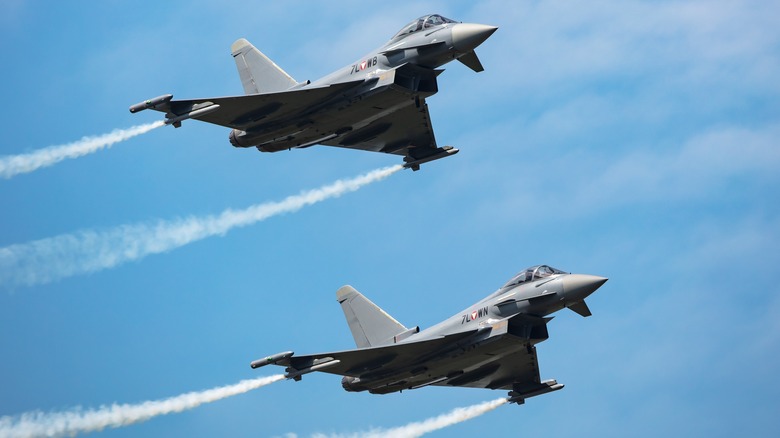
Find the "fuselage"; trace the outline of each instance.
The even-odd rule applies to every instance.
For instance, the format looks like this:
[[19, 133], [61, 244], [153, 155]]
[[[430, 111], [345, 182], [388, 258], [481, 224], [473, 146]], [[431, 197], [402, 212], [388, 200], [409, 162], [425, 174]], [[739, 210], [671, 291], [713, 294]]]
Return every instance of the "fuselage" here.
[[547, 339], [547, 316], [557, 311], [581, 302], [606, 282], [606, 278], [589, 275], [567, 273], [542, 264], [522, 271], [495, 292], [447, 319], [427, 329], [411, 335], [399, 342], [416, 342], [464, 332], [472, 333], [456, 343], [420, 359], [419, 363], [425, 366], [412, 366], [396, 372], [358, 378], [345, 377], [341, 384], [349, 391], [360, 391], [367, 390], [373, 393], [387, 393], [430, 385], [474, 386], [500, 388], [511, 384], [510, 379], [505, 382], [495, 377], [500, 363], [521, 350], [532, 349], [534, 345]]
[[370, 52], [353, 63], [343, 67], [311, 83], [309, 87], [319, 86], [378, 77], [388, 70], [407, 64], [415, 65], [427, 69], [434, 69], [471, 52], [491, 35], [497, 28], [493, 26], [469, 23], [459, 23], [435, 14], [421, 17], [405, 26], [395, 36], [382, 46]]
[[[352, 63], [310, 83], [305, 83], [295, 89], [303, 91], [343, 84], [353, 84], [288, 119], [274, 119], [266, 123], [261, 122], [246, 130], [234, 129], [230, 135], [230, 143], [238, 147], [256, 146], [261, 152], [272, 152], [332, 142], [342, 138], [341, 146], [381, 152], [393, 151], [386, 145], [378, 145], [373, 150], [363, 144], [362, 140], [373, 136], [371, 124], [407, 107], [414, 105], [420, 106], [422, 100], [438, 92], [436, 77], [440, 72], [436, 68], [455, 59], [474, 55], [474, 49], [489, 37], [498, 28], [481, 24], [459, 23], [434, 14], [419, 18], [406, 26], [384, 45]], [[386, 126], [376, 126], [376, 131], [381, 131]], [[357, 133], [367, 127], [367, 131]]]
[[486, 297], [447, 319], [404, 340], [410, 342], [434, 337], [447, 333], [466, 331], [488, 326], [519, 315], [526, 315], [542, 318], [583, 300], [606, 282], [605, 278], [597, 276], [567, 273], [545, 265], [540, 265], [525, 269], [496, 291]]

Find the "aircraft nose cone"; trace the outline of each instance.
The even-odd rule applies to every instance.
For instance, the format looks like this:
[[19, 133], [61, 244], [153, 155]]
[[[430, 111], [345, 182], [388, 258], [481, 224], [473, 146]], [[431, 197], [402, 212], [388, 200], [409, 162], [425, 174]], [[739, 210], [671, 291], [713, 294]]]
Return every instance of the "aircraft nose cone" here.
[[608, 279], [603, 277], [580, 274], [571, 274], [562, 277], [563, 291], [567, 298], [574, 300], [582, 300], [591, 294], [604, 284]]
[[457, 23], [452, 28], [452, 40], [454, 48], [460, 52], [469, 52], [473, 50], [494, 33], [499, 27], [480, 24], [464, 23]]

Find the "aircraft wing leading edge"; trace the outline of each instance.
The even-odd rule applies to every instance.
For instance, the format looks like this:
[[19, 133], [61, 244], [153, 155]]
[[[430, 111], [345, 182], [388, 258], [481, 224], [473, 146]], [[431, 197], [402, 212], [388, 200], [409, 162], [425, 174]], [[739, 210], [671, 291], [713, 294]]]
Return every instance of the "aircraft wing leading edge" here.
[[[374, 393], [394, 392], [406, 385], [405, 379], [426, 368], [427, 363], [443, 361], [456, 361], [463, 348], [468, 348], [481, 334], [490, 332], [483, 328], [415, 342], [393, 344], [384, 346], [300, 356], [296, 356], [291, 352], [282, 353], [254, 362], [253, 367], [273, 364], [287, 367], [285, 377], [300, 380], [302, 375], [317, 371], [344, 376], [360, 381], [377, 382], [376, 386], [365, 387]], [[527, 398], [561, 389], [563, 385], [554, 380], [541, 381], [535, 347], [522, 341], [526, 347], [517, 349], [517, 340], [502, 338], [498, 351], [475, 353], [482, 356], [481, 365], [473, 369], [457, 371], [434, 380], [417, 384], [414, 388], [430, 385], [510, 390], [510, 402], [521, 404]], [[499, 354], [502, 349], [508, 354]], [[457, 368], [456, 362], [451, 363]]]
[[216, 109], [203, 114], [186, 117], [230, 128], [245, 130], [261, 123], [265, 124], [283, 120], [289, 117], [293, 118], [322, 103], [365, 82], [361, 80], [336, 84], [328, 86], [261, 94], [181, 100], [171, 100], [165, 104], [149, 107], [157, 111], [165, 112], [167, 118], [166, 123], [194, 112], [210, 108], [217, 104]]
[[166, 95], [132, 106], [129, 111], [134, 112], [150, 109], [166, 113], [165, 123], [180, 127], [182, 121], [190, 118], [231, 128], [230, 143], [238, 147], [256, 146], [262, 152], [274, 152], [287, 149], [304, 148], [317, 144], [393, 154], [404, 156], [405, 167], [417, 170], [420, 164], [455, 154], [458, 150], [450, 146], [438, 147], [436, 141], [425, 99], [438, 91], [436, 77], [443, 71], [404, 64], [374, 77], [322, 86], [294, 88], [285, 91], [245, 95], [183, 100], [172, 100], [172, 95]]
[[332, 365], [311, 370], [344, 376], [359, 377], [364, 376], [369, 373], [390, 372], [407, 367], [411, 364], [421, 362], [430, 358], [430, 354], [441, 354], [442, 349], [475, 335], [479, 330], [468, 331], [416, 342], [400, 343], [377, 347], [365, 348], [300, 356], [292, 356], [275, 364], [288, 366], [288, 377], [307, 373], [313, 367], [321, 366], [329, 363]]

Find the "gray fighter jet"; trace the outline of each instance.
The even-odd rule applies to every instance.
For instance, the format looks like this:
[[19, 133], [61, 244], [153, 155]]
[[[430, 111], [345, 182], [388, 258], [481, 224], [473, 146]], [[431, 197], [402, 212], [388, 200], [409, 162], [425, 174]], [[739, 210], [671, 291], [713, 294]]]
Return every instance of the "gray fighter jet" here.
[[358, 349], [299, 356], [290, 351], [276, 354], [250, 363], [253, 369], [271, 364], [287, 367], [285, 377], [299, 381], [304, 374], [319, 371], [343, 376], [342, 385], [346, 391], [368, 391], [375, 394], [384, 394], [431, 385], [509, 390], [509, 401], [520, 405], [527, 398], [561, 389], [563, 385], [554, 380], [541, 381], [535, 345], [548, 338], [547, 323], [553, 318], [548, 315], [566, 307], [583, 316], [592, 315], [584, 299], [606, 282], [606, 277], [567, 273], [545, 265], [540, 265], [523, 270], [492, 294], [431, 328], [421, 331], [418, 326], [408, 329], [350, 286], [344, 286], [337, 291], [337, 300], [341, 305]]
[[418, 171], [420, 164], [455, 154], [459, 151], [451, 146], [437, 147], [425, 99], [438, 91], [437, 77], [443, 70], [437, 68], [455, 58], [476, 72], [484, 70], [474, 50], [498, 28], [479, 24], [460, 23], [434, 14], [419, 18], [405, 26], [383, 46], [348, 65], [318, 80], [298, 82], [246, 40], [238, 39], [231, 48], [246, 95], [240, 96], [182, 100], [173, 100], [170, 93], [129, 107], [132, 114], [149, 108], [166, 113], [165, 123], [180, 127], [182, 121], [191, 118], [231, 128], [228, 140], [235, 147], [257, 147], [259, 151], [268, 152], [310, 147], [316, 144], [403, 155], [406, 167]]

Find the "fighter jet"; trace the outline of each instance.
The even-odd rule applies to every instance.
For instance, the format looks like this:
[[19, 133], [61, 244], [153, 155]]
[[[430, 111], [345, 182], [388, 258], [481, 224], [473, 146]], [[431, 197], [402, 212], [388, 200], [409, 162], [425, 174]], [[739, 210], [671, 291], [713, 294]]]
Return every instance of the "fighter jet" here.
[[185, 119], [194, 119], [230, 128], [229, 141], [235, 147], [256, 147], [259, 151], [268, 152], [306, 148], [317, 144], [402, 155], [406, 167], [418, 171], [420, 164], [455, 154], [459, 151], [451, 146], [437, 147], [425, 99], [438, 92], [437, 77], [442, 71], [439, 67], [455, 58], [478, 73], [484, 69], [474, 50], [496, 31], [497, 27], [479, 24], [462, 23], [434, 14], [421, 17], [406, 25], [383, 46], [319, 80], [298, 82], [245, 39], [236, 40], [231, 47], [245, 94], [240, 96], [177, 100], [168, 94], [131, 106], [130, 113], [151, 109], [166, 113], [165, 123], [178, 128]]
[[420, 332], [419, 326], [407, 328], [350, 286], [341, 287], [336, 294], [358, 349], [297, 356], [291, 350], [251, 362], [251, 368], [257, 368], [271, 364], [287, 367], [285, 377], [299, 381], [304, 374], [316, 371], [341, 375], [343, 389], [352, 392], [368, 391], [374, 394], [384, 394], [433, 385], [440, 386], [503, 389], [508, 390], [509, 402], [520, 404], [527, 398], [562, 389], [563, 385], [553, 379], [541, 381], [535, 344], [548, 339], [547, 323], [552, 319], [549, 315], [566, 307], [584, 317], [592, 315], [584, 299], [606, 282], [607, 278], [589, 275], [567, 273], [546, 265], [526, 268], [493, 293], [440, 323]]

